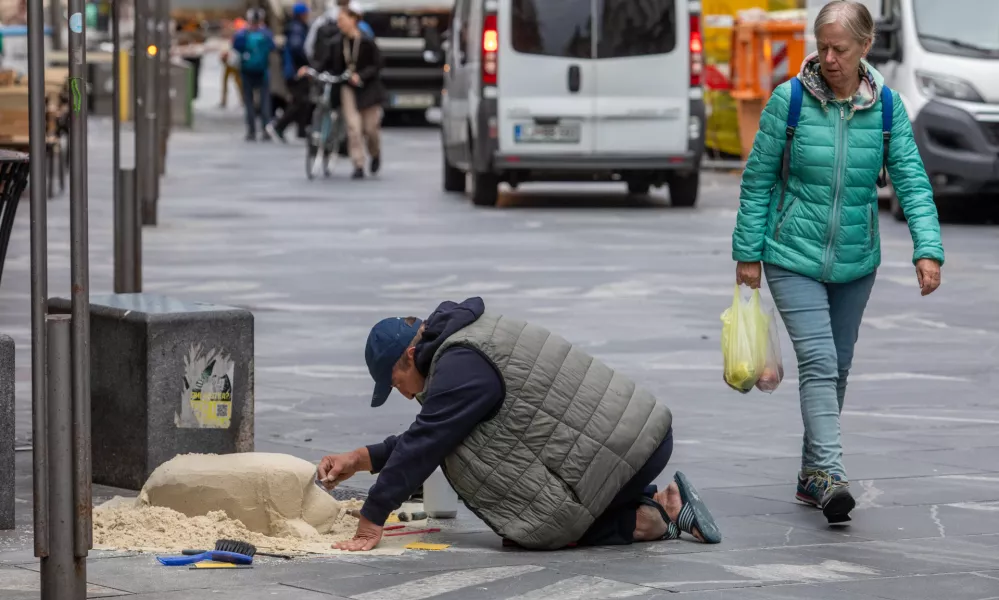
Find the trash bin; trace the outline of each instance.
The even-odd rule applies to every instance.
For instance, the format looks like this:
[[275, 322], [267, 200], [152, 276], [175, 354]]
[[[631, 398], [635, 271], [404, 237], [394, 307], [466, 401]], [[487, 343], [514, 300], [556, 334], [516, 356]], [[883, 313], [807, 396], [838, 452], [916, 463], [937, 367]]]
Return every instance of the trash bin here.
[[101, 59], [90, 61], [88, 57], [89, 81], [88, 110], [89, 115], [109, 116], [113, 114], [114, 107], [113, 103], [114, 97], [114, 65], [113, 60], [105, 60]]
[[193, 126], [193, 99], [194, 77], [195, 71], [188, 62], [181, 59], [177, 59], [170, 62], [170, 99], [171, 121], [172, 127], [182, 127], [189, 128]]
[[[0, 276], [4, 263], [18, 204], [29, 179], [29, 156], [24, 153], [0, 149]], [[14, 340], [8, 336], [0, 334], [0, 473], [14, 473], [14, 438], [15, 434], [14, 415]], [[0, 530], [14, 528], [14, 486], [12, 477], [4, 477], [0, 484]]]
[[[190, 302], [155, 294], [142, 293], [90, 296], [92, 471], [94, 483], [138, 491], [156, 468], [179, 454], [226, 454], [254, 451], [254, 333], [253, 314], [243, 309], [199, 302]], [[73, 309], [70, 298], [50, 298], [49, 311], [54, 314], [68, 314]]]
[[7, 150], [0, 150], [0, 277], [2, 277], [3, 267], [16, 214], [16, 210], [29, 178], [29, 156], [25, 153]]

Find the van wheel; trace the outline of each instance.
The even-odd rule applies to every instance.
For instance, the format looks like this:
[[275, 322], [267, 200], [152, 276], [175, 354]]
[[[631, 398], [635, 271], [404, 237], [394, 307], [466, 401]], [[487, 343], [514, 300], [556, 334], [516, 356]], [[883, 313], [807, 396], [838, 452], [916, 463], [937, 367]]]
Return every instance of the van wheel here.
[[466, 176], [464, 172], [450, 165], [445, 154], [443, 158], [443, 187], [446, 192], [465, 192], [466, 188]]
[[498, 188], [499, 182], [497, 177], [490, 173], [473, 173], [473, 185], [472, 202], [477, 206], [496, 206], [498, 199]]
[[648, 195], [651, 187], [648, 182], [636, 180], [628, 181], [628, 191], [630, 195], [639, 196], [644, 196]]
[[668, 181], [671, 205], [675, 207], [692, 207], [696, 204], [699, 188], [699, 172], [694, 172], [687, 175], [673, 174]]

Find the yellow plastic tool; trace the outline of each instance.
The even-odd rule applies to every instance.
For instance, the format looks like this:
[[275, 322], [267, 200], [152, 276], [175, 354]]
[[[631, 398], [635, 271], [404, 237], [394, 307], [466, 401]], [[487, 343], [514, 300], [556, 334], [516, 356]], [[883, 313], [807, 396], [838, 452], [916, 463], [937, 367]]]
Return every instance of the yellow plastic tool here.
[[238, 565], [231, 563], [208, 561], [204, 561], [191, 565], [190, 569], [213, 569], [228, 568], [226, 569], [244, 568], [248, 569], [253, 567], [249, 565]]
[[441, 551], [450, 547], [450, 544], [439, 544], [419, 542], [414, 542], [405, 546], [405, 549], [416, 550]]

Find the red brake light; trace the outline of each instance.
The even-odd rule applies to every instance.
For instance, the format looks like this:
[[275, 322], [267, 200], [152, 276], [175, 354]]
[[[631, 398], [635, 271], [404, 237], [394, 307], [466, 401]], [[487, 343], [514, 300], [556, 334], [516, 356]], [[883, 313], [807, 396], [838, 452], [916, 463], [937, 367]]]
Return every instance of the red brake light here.
[[494, 14], [489, 14], [484, 17], [484, 22], [482, 40], [482, 79], [483, 85], [496, 85], [498, 72], [498, 46], [499, 48], [497, 16]]
[[690, 59], [690, 87], [698, 87], [702, 85], [703, 62], [703, 44], [700, 23], [701, 19], [699, 14], [691, 14], [689, 19], [690, 27], [690, 37], [689, 41]]

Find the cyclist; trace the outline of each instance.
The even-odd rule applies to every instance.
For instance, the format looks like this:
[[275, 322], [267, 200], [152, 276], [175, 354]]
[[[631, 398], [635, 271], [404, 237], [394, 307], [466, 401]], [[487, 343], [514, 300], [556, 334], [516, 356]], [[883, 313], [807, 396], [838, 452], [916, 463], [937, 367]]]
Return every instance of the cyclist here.
[[[350, 0], [329, 0], [326, 12], [315, 19], [309, 30], [305, 43], [305, 53], [310, 62], [318, 69], [324, 64], [328, 56], [332, 40], [340, 32], [337, 23], [337, 17], [342, 7], [347, 5]], [[375, 35], [370, 25], [362, 19], [359, 23], [359, 28], [368, 36], [374, 39]]]
[[[254, 99], [254, 92], [259, 93], [261, 127], [265, 128], [271, 117], [270, 84], [269, 73], [271, 53], [275, 50], [275, 43], [271, 32], [264, 21], [264, 12], [260, 9], [249, 9], [247, 13], [247, 28], [235, 33], [232, 46], [235, 51], [240, 53], [240, 66], [246, 116], [247, 132], [246, 137], [247, 141], [256, 141], [256, 107]], [[271, 140], [270, 136], [265, 129], [262, 133], [262, 139], [266, 141]]]
[[267, 124], [266, 133], [285, 141], [284, 132], [288, 124], [295, 123], [298, 129], [299, 137], [305, 137], [305, 129], [311, 113], [309, 98], [310, 85], [308, 80], [297, 77], [298, 69], [309, 65], [304, 49], [305, 40], [308, 32], [309, 8], [305, 3], [299, 2], [293, 6], [292, 17], [285, 30], [286, 40], [282, 58], [283, 72], [287, 86], [292, 96], [292, 101], [280, 118]]
[[352, 0], [342, 7], [337, 17], [340, 33], [334, 38], [330, 54], [322, 66], [322, 70], [338, 76], [349, 70], [353, 75], [340, 90], [341, 114], [347, 126], [349, 152], [354, 168], [353, 179], [364, 179], [365, 141], [370, 159], [370, 171], [373, 175], [380, 170], [380, 128], [385, 89], [381, 79], [382, 56], [374, 40], [361, 32], [359, 25], [363, 11], [356, 1]]

